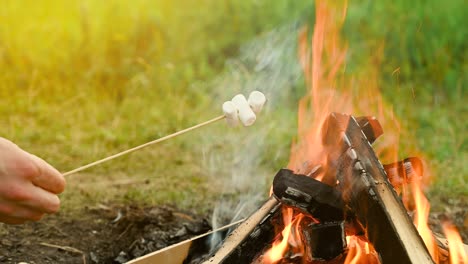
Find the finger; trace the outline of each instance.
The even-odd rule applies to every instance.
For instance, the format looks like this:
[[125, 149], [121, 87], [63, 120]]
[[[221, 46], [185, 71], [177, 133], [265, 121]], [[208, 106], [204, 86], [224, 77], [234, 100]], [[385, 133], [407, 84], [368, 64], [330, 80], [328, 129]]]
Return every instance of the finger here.
[[0, 222], [1, 222], [12, 225], [17, 225], [25, 223], [28, 220], [24, 219], [17, 218], [6, 216], [1, 216], [0, 214]]
[[34, 155], [30, 154], [31, 158], [36, 165], [39, 169], [39, 174], [32, 178], [33, 184], [53, 193], [58, 194], [63, 192], [65, 187], [65, 180], [61, 173], [49, 164], [42, 159]]
[[14, 218], [34, 221], [38, 221], [41, 220], [44, 215], [44, 213], [29, 207], [16, 204], [10, 204], [12, 203], [6, 201], [2, 201], [0, 205], [0, 217], [9, 217]]
[[60, 206], [60, 200], [58, 196], [48, 191], [41, 188], [42, 187], [35, 186], [31, 184], [30, 188], [28, 188], [28, 199], [24, 199], [20, 204], [27, 206], [36, 210], [40, 212], [51, 214], [51, 213], [55, 213], [59, 210]]

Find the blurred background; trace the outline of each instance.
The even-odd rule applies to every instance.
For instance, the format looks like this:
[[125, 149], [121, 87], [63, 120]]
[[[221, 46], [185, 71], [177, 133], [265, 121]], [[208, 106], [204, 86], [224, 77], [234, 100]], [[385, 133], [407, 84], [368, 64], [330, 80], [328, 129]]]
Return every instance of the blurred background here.
[[[266, 198], [269, 184], [276, 171], [287, 165], [291, 141], [296, 134], [297, 102], [306, 90], [297, 57], [297, 40], [300, 27], [307, 25], [312, 28], [314, 17], [314, 1], [256, 0], [98, 1], [58, 0], [28, 1], [3, 0], [0, 10], [0, 136], [10, 139], [26, 150], [42, 157], [63, 172], [198, 123], [221, 114], [221, 104], [239, 92], [249, 92], [254, 89], [264, 91], [271, 100], [263, 118], [252, 128], [226, 129], [226, 124], [218, 123], [70, 177], [66, 192], [62, 196], [63, 211], [73, 211], [88, 205], [111, 202], [147, 204], [174, 204], [178, 207], [206, 213], [213, 210], [221, 197], [230, 196], [236, 197], [247, 189], [254, 195]], [[419, 155], [409, 150], [417, 149], [423, 153], [430, 168], [432, 184], [426, 189], [433, 207], [440, 208], [453, 202], [468, 199], [468, 158], [467, 123], [468, 111], [466, 90], [468, 75], [467, 53], [466, 0], [371, 1], [359, 0], [349, 2], [343, 34], [348, 46], [346, 70], [350, 75], [367, 68], [377, 71], [376, 84], [401, 122], [401, 157]]]

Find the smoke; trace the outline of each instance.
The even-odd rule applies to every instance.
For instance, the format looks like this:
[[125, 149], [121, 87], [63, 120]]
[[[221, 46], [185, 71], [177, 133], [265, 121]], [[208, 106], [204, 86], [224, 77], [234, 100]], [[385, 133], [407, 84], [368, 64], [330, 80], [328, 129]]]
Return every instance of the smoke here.
[[[226, 126], [222, 126], [223, 130], [217, 133], [204, 137], [203, 165], [209, 176], [209, 180], [221, 194], [214, 208], [212, 218], [212, 227], [217, 228], [248, 216], [259, 207], [261, 202], [267, 199], [269, 189], [274, 172], [287, 165], [281, 158], [289, 156], [289, 147], [291, 131], [296, 131], [294, 120], [297, 107], [296, 102], [300, 96], [296, 87], [302, 75], [301, 69], [297, 59], [297, 39], [299, 27], [297, 22], [274, 30], [265, 34], [242, 46], [238, 58], [227, 61], [227, 71], [211, 84], [214, 100], [221, 106], [222, 102], [230, 99], [235, 95], [242, 92], [247, 98], [251, 91], [257, 90], [263, 92], [269, 101], [257, 118], [257, 122], [251, 127], [240, 127], [231, 129]], [[213, 236], [211, 243], [213, 249], [221, 240], [221, 236]]]

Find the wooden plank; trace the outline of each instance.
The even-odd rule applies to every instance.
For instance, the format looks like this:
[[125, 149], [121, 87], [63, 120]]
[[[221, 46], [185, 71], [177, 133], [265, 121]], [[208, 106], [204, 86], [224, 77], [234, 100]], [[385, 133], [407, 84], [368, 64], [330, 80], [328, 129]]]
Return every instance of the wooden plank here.
[[152, 264], [156, 263], [173, 264], [182, 264], [187, 257], [189, 253], [191, 246], [199, 241], [207, 239], [211, 235], [215, 233], [224, 231], [239, 224], [245, 220], [243, 219], [222, 227], [198, 236], [192, 238], [178, 243], [143, 256], [127, 262], [127, 264]]
[[333, 163], [337, 165], [337, 177], [340, 182], [339, 186], [343, 194], [343, 198], [355, 214], [367, 237], [381, 256], [383, 263], [418, 263], [434, 263], [423, 241], [412, 222], [397, 194], [388, 180], [385, 170], [375, 154], [365, 134], [354, 117], [342, 114], [332, 113], [326, 122], [324, 142], [333, 151], [340, 151], [340, 153], [331, 153], [332, 156], [339, 157], [338, 161]]
[[232, 232], [230, 233], [221, 246], [204, 264], [222, 263], [224, 264], [251, 263], [260, 252], [267, 246], [271, 244], [271, 241], [275, 234], [273, 225], [271, 221], [274, 216], [280, 215], [281, 211], [279, 202], [274, 197], [270, 197], [263, 205]]
[[192, 241], [187, 241], [187, 242], [168, 247], [161, 251], [154, 252], [153, 254], [146, 255], [141, 257], [126, 263], [129, 264], [153, 264], [157, 263], [174, 264], [182, 264], [188, 255], [191, 244], [192, 246]]

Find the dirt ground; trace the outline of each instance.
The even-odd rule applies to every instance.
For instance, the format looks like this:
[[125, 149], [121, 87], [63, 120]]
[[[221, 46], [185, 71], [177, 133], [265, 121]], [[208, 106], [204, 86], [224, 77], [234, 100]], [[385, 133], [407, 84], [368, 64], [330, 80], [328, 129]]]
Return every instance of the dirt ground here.
[[[206, 232], [210, 229], [210, 225], [204, 217], [181, 211], [169, 206], [157, 207], [117, 206], [100, 205], [94, 208], [87, 208], [75, 216], [60, 214], [48, 217], [39, 222], [16, 226], [0, 225], [0, 263], [14, 263], [25, 262], [30, 264], [55, 263], [123, 263], [132, 259]], [[460, 231], [464, 242], [468, 243], [468, 211], [463, 206], [457, 205], [448, 213], [432, 213], [430, 219], [431, 228], [440, 233], [440, 222], [447, 217], [451, 218]]]
[[208, 222], [202, 217], [186, 212], [182, 212], [171, 207], [150, 207], [122, 206], [110, 206], [102, 205], [96, 208], [85, 209], [74, 217], [62, 214], [47, 217], [40, 222], [17, 226], [0, 225], [0, 263], [13, 263], [26, 262], [30, 264], [55, 263], [122, 263], [178, 242], [206, 232], [210, 229]]

